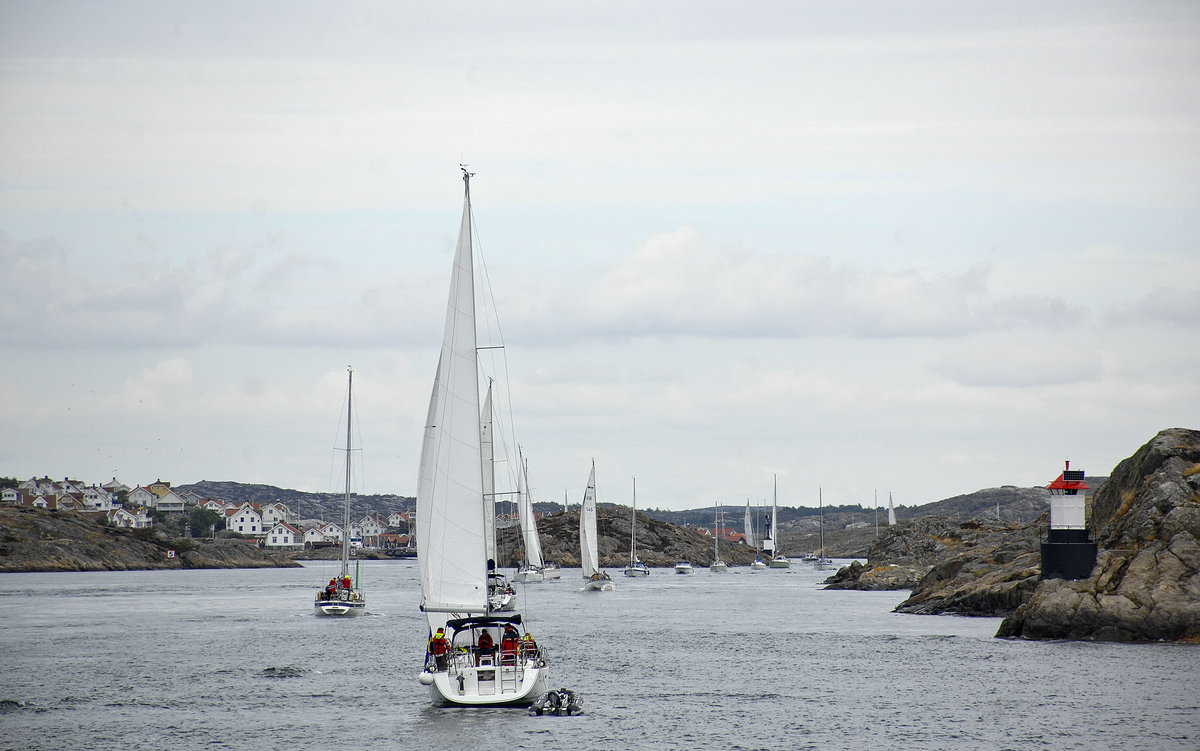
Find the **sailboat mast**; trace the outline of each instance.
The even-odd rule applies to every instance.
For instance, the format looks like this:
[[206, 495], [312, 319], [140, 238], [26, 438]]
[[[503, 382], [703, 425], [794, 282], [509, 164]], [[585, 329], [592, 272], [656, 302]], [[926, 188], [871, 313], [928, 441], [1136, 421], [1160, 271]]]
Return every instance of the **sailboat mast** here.
[[352, 397], [352, 380], [353, 372], [352, 367], [348, 365], [347, 418], [347, 437], [346, 441], [345, 478], [344, 518], [343, 535], [343, 545], [341, 567], [341, 573], [343, 580], [348, 572], [348, 567], [350, 543], [350, 507], [351, 473]]
[[630, 566], [632, 567], [636, 560], [636, 477], [633, 477], [633, 481], [631, 517], [631, 539]]
[[820, 520], [819, 535], [820, 557], [825, 559], [825, 555], [823, 539], [823, 495], [821, 486], [819, 486], [819, 498]]

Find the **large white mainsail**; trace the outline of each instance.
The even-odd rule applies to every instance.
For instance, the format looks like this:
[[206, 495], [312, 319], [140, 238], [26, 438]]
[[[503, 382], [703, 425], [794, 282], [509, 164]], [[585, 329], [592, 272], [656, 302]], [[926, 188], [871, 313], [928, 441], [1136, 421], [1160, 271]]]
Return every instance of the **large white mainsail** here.
[[429, 410], [422, 450], [417, 492], [418, 560], [422, 591], [422, 609], [429, 614], [431, 628], [440, 621], [433, 613], [487, 613], [486, 560], [480, 425], [480, 407], [475, 327], [475, 309], [469, 192], [468, 182], [452, 275], [442, 347]]
[[599, 573], [597, 526], [596, 515], [596, 499], [595, 466], [593, 461], [587, 486], [580, 509], [580, 536], [582, 576], [586, 579], [590, 579]]

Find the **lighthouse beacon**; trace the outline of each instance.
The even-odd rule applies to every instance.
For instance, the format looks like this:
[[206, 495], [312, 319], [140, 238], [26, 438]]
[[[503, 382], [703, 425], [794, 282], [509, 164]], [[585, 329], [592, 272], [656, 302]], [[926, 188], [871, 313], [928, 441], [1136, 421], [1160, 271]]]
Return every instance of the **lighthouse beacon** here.
[[1086, 492], [1089, 488], [1084, 479], [1085, 473], [1081, 470], [1071, 470], [1069, 459], [1062, 474], [1047, 486], [1051, 493], [1050, 526], [1046, 541], [1041, 544], [1041, 579], [1081, 579], [1090, 577], [1096, 559], [1097, 545], [1089, 539], [1085, 510]]

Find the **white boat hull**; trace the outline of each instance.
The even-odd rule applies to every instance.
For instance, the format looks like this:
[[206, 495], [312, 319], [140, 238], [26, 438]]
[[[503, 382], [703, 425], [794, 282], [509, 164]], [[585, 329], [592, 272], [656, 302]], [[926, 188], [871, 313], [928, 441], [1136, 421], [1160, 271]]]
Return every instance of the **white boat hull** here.
[[694, 568], [690, 565], [685, 565], [677, 564], [675, 567], [675, 573], [683, 575], [690, 575], [694, 573]]
[[542, 568], [543, 579], [547, 581], [552, 580], [557, 580], [561, 578], [561, 569], [556, 565], [548, 564]]
[[710, 572], [722, 573], [727, 571], [728, 567], [726, 563], [722, 561], [714, 562], [710, 567]]
[[531, 568], [517, 570], [513, 576], [513, 581], [521, 583], [535, 583], [544, 581], [545, 577], [542, 571]]
[[315, 614], [326, 616], [352, 616], [366, 613], [366, 599], [340, 599], [320, 600], [315, 602]]
[[624, 575], [627, 577], [645, 577], [649, 576], [650, 572], [648, 568], [643, 566], [641, 567], [632, 567], [624, 569]]
[[449, 670], [435, 673], [424, 672], [421, 676], [421, 683], [429, 681], [432, 703], [437, 706], [482, 707], [528, 706], [548, 690], [548, 672], [546, 667], [530, 661], [523, 665], [505, 665], [483, 666], [466, 665], [452, 666]]
[[584, 580], [584, 591], [610, 591], [615, 589], [615, 584], [606, 573], [598, 577]]

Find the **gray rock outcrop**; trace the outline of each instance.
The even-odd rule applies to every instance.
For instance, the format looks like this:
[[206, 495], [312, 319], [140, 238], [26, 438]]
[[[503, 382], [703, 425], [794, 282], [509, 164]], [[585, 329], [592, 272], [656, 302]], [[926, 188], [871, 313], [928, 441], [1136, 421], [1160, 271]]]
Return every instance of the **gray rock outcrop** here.
[[1074, 639], [1116, 641], [1166, 640], [1200, 643], [1200, 431], [1173, 428], [1160, 433], [1117, 467], [1092, 499], [1092, 518], [1100, 551], [1091, 577], [1077, 581], [1041, 580], [1030, 598], [1004, 621], [997, 635], [1044, 639]]

